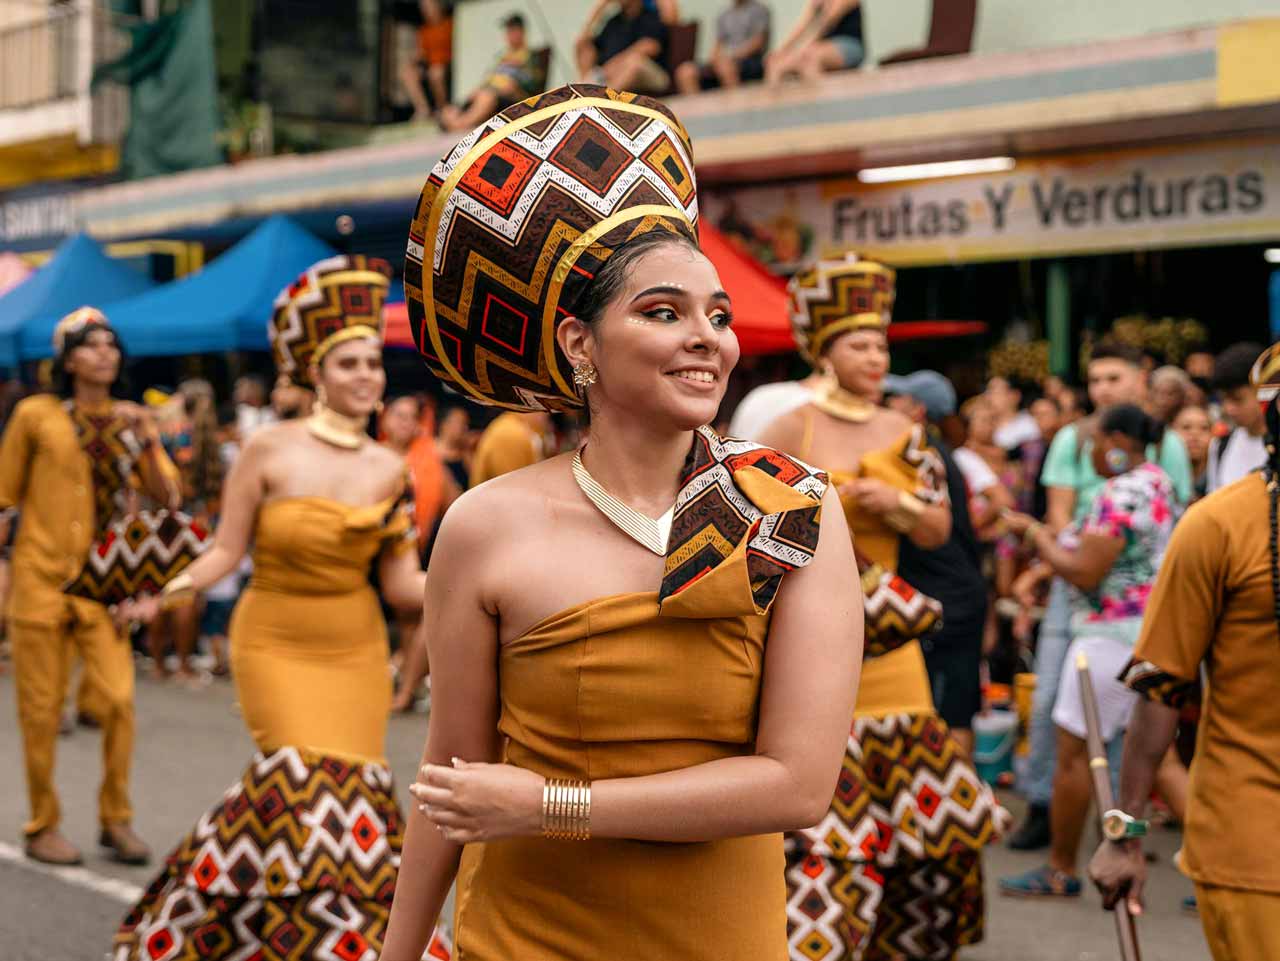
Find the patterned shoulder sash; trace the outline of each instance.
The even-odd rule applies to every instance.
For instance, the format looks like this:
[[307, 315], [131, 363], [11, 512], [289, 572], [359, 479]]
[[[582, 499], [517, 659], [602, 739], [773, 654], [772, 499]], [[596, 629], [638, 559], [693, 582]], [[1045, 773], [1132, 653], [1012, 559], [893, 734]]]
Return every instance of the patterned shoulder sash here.
[[750, 442], [720, 437], [704, 426], [695, 432], [695, 440], [682, 472], [659, 597], [663, 615], [695, 617], [765, 614], [772, 604], [784, 575], [811, 562], [818, 540], [821, 501], [828, 482], [827, 474], [777, 451]]

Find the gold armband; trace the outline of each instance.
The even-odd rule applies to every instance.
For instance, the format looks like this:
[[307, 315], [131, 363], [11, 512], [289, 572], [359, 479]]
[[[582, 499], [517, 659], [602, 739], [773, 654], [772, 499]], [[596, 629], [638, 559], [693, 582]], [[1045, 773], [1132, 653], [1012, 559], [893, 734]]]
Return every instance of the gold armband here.
[[555, 840], [586, 840], [590, 839], [591, 785], [587, 781], [551, 778], [544, 781], [542, 812], [542, 832], [544, 837]]
[[900, 534], [910, 534], [918, 524], [926, 506], [924, 502], [917, 497], [906, 492], [898, 492], [898, 505], [884, 516], [885, 523]]
[[184, 571], [173, 578], [165, 585], [160, 594], [161, 604], [163, 608], [167, 609], [178, 606], [192, 599], [196, 593], [192, 577]]

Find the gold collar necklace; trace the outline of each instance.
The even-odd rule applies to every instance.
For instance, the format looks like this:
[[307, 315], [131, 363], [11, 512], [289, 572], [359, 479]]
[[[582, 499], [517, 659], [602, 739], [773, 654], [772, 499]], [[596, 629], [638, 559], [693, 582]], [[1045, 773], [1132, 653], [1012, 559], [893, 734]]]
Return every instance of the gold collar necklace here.
[[674, 505], [660, 518], [654, 519], [632, 508], [604, 489], [587, 471], [581, 460], [581, 449], [575, 453], [572, 463], [572, 471], [575, 481], [588, 499], [621, 531], [640, 545], [661, 557], [665, 557], [674, 513]]
[[856, 423], [865, 423], [871, 419], [876, 409], [876, 405], [869, 401], [840, 387], [834, 379], [825, 380], [815, 391], [812, 402], [817, 408], [830, 415], [839, 419]]
[[354, 418], [339, 413], [317, 401], [312, 414], [306, 420], [307, 429], [315, 437], [324, 442], [337, 447], [350, 450], [358, 449], [368, 438], [366, 430], [367, 418]]

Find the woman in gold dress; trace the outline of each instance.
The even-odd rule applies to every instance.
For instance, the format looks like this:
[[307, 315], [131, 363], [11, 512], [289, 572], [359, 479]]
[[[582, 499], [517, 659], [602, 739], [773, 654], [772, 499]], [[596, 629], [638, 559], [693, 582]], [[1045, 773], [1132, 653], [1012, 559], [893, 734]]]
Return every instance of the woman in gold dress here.
[[384, 390], [379, 317], [390, 270], [385, 262], [343, 256], [316, 263], [278, 298], [269, 332], [280, 373], [316, 391], [317, 405], [311, 417], [264, 428], [250, 438], [228, 478], [215, 544], [165, 591], [164, 600], [209, 587], [236, 567], [253, 541], [254, 573], [230, 624], [231, 658], [239, 702], [259, 752], [241, 778], [183, 840], [116, 934], [116, 960], [253, 958], [263, 961], [369, 961], [382, 947], [403, 830], [383, 747], [391, 692], [386, 631], [377, 598], [367, 579], [376, 563], [383, 595], [394, 608], [419, 609], [423, 587], [402, 460], [367, 436], [365, 426]]
[[[838, 494], [856, 546], [866, 600], [866, 657], [843, 769], [829, 812], [817, 826], [787, 836], [787, 870], [791, 961], [945, 961], [982, 937], [983, 905], [980, 848], [993, 837], [999, 807], [934, 708], [918, 634], [937, 621], [937, 608], [894, 575], [904, 537], [925, 549], [940, 547], [951, 535], [945, 466], [920, 427], [901, 414], [878, 406], [889, 361], [887, 331], [894, 295], [894, 273], [884, 265], [850, 256], [801, 272], [792, 281], [793, 324], [801, 351], [828, 376], [813, 402], [776, 420], [765, 432], [765, 442], [825, 467]], [[852, 581], [841, 589], [861, 593]]]
[[444, 519], [428, 576], [425, 614], [435, 683], [423, 772], [412, 790], [423, 806], [410, 820], [383, 961], [417, 958], [456, 875], [455, 950], [461, 961], [786, 961], [782, 832], [815, 821], [827, 807], [852, 710], [862, 634], [858, 598], [837, 589], [857, 574], [842, 514], [824, 509], [825, 477], [802, 463], [755, 444], [722, 439], [709, 429], [739, 354], [728, 297], [696, 243], [696, 195], [688, 135], [663, 105], [646, 98], [585, 85], [558, 89], [505, 111], [461, 142], [430, 175], [411, 228], [405, 281], [414, 328], [429, 366], [455, 390], [510, 409], [587, 409], [592, 419], [584, 448], [504, 475], [462, 496]]

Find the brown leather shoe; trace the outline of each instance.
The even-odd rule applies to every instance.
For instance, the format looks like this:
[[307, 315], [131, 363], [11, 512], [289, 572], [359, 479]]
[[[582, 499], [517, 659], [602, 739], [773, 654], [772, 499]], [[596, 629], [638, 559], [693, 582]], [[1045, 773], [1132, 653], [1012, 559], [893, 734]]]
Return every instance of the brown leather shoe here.
[[101, 846], [110, 850], [112, 859], [128, 865], [144, 865], [150, 860], [151, 852], [149, 848], [126, 822], [103, 825], [99, 842]]
[[48, 828], [28, 838], [25, 844], [25, 853], [29, 858], [47, 864], [61, 866], [78, 865], [82, 863], [81, 853], [57, 828]]

